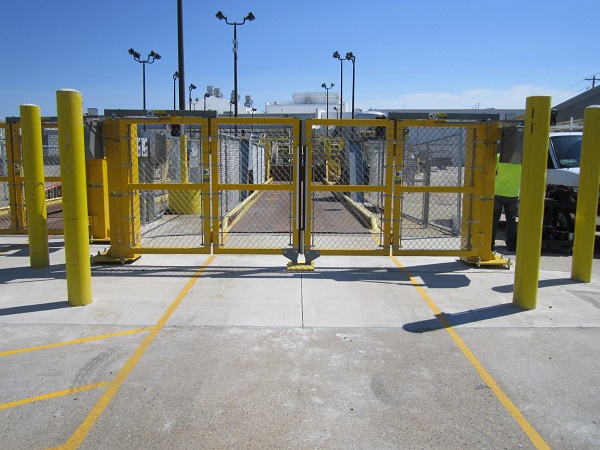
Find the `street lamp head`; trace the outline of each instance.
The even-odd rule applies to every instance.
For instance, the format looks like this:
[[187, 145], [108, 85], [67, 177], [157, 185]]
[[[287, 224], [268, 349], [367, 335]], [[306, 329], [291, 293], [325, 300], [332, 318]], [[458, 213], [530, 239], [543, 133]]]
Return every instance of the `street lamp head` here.
[[189, 89], [190, 91], [197, 88], [196, 87], [194, 84], [190, 84]]
[[247, 16], [246, 16], [244, 20], [252, 21], [255, 20], [255, 17], [252, 12], [249, 12]]
[[174, 81], [175, 79], [179, 78], [179, 72], [177, 71], [175, 71], [173, 75], [173, 77]]
[[335, 51], [333, 54], [333, 58], [340, 59], [341, 59], [341, 57], [338, 51]]
[[325, 83], [324, 83], [322, 83], [321, 87], [324, 88], [328, 89], [327, 88]]
[[162, 58], [161, 57], [158, 53], [157, 53], [152, 50], [149, 55], [149, 57], [151, 57], [157, 60]]
[[221, 11], [219, 11], [216, 13], [216, 17], [220, 20], [227, 20], [227, 17], [225, 16], [224, 15]]
[[355, 59], [355, 57], [352, 52], [347, 52], [346, 54], [346, 58], [347, 60], [351, 60], [354, 61]]
[[134, 57], [134, 59], [139, 60], [141, 56], [140, 53], [135, 51], [131, 48], [128, 51], [128, 53]]
[[334, 87], [336, 85], [333, 83], [331, 83], [330, 88]]

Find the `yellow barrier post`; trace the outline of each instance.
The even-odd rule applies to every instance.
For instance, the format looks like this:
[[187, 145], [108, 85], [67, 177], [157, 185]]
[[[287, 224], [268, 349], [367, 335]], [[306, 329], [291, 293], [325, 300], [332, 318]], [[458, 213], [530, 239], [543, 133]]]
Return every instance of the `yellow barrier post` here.
[[92, 303], [91, 292], [91, 274], [86, 179], [83, 115], [81, 93], [75, 90], [66, 89], [57, 91], [58, 138], [62, 186], [62, 193], [65, 247], [68, 301], [71, 306], [80, 306]]
[[592, 279], [592, 272], [594, 248], [600, 174], [600, 152], [597, 148], [600, 144], [600, 106], [590, 106], [584, 110], [584, 130], [582, 146], [575, 226], [574, 244], [571, 273], [572, 279], [589, 283]]
[[520, 202], [516, 260], [513, 300], [513, 305], [525, 309], [536, 309], [539, 274], [545, 190], [545, 186], [550, 123], [551, 97], [547, 96], [534, 96], [527, 98], [526, 107]]
[[49, 266], [49, 251], [47, 217], [44, 177], [44, 167], [40, 108], [36, 105], [20, 105], [24, 172], [25, 184], [26, 210], [30, 255], [30, 263], [32, 268], [45, 268]]
[[181, 135], [180, 138], [180, 183], [184, 184], [188, 183], [189, 179], [188, 174], [188, 164], [187, 135]]
[[[202, 209], [202, 198], [201, 191], [193, 190], [182, 190], [178, 191], [172, 191], [169, 197], [169, 209], [176, 214], [199, 214]], [[188, 142], [186, 135], [181, 135], [179, 139], [180, 147], [180, 159], [179, 163], [180, 175], [180, 184], [189, 184]]]

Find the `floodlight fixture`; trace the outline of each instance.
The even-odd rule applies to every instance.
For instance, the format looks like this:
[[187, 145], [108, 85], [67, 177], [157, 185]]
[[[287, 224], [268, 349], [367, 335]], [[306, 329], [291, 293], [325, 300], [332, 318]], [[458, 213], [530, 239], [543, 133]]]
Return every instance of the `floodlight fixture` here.
[[143, 109], [146, 110], [146, 97], [145, 68], [146, 64], [152, 64], [156, 60], [161, 59], [160, 55], [152, 50], [145, 61], [141, 59], [141, 54], [132, 48], [127, 51], [134, 59], [136, 61], [142, 64], [143, 70]]

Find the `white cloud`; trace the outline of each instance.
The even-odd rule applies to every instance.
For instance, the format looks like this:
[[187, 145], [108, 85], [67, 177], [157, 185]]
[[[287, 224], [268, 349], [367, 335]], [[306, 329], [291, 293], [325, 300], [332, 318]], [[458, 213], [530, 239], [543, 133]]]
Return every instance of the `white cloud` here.
[[408, 93], [398, 97], [380, 100], [370, 108], [377, 109], [427, 109], [431, 108], [448, 109], [467, 109], [477, 107], [481, 109], [489, 108], [504, 109], [525, 109], [526, 97], [537, 95], [549, 95], [557, 89], [542, 86], [524, 85], [510, 87], [506, 89], [471, 89], [456, 93], [448, 92], [428, 92]]

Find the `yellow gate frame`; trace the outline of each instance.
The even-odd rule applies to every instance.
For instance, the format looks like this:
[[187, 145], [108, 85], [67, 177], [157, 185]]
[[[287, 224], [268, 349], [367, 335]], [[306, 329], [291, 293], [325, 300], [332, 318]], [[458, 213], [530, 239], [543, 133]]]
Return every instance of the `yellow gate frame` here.
[[[282, 254], [284, 248], [262, 248], [230, 247], [222, 245], [220, 236], [223, 231], [219, 216], [219, 197], [217, 193], [224, 191], [251, 190], [261, 193], [265, 191], [277, 191], [290, 192], [293, 199], [298, 199], [298, 178], [300, 135], [300, 120], [287, 118], [241, 118], [223, 118], [211, 119], [212, 189], [213, 193], [212, 202], [212, 241], [214, 254]], [[239, 125], [254, 126], [267, 125], [281, 125], [291, 127], [293, 131], [292, 140], [292, 179], [290, 184], [247, 184], [219, 183], [219, 170], [220, 164], [219, 157], [219, 125], [227, 125], [234, 126]], [[291, 247], [295, 249], [299, 246], [298, 210], [291, 211], [295, 218], [296, 226], [291, 226]], [[240, 206], [240, 208], [248, 208], [257, 199], [256, 195]], [[270, 158], [267, 158], [267, 164], [270, 164]]]
[[[394, 154], [395, 133], [394, 121], [377, 119], [356, 119], [352, 120], [344, 119], [307, 119], [305, 123], [307, 148], [306, 161], [306, 229], [304, 237], [304, 250], [318, 250], [321, 255], [389, 255], [389, 247], [391, 243], [392, 196], [392, 181], [393, 170], [392, 166]], [[320, 185], [313, 183], [313, 169], [314, 141], [313, 130], [314, 126], [335, 126], [376, 128], [386, 128], [385, 137], [386, 141], [385, 150], [385, 185]], [[365, 192], [384, 193], [384, 211], [382, 236], [383, 242], [378, 239], [379, 231], [372, 230], [372, 237], [378, 245], [379, 249], [320, 249], [312, 247], [311, 240], [313, 229], [313, 205], [311, 199], [314, 192]]]
[[[203, 167], [209, 167], [209, 118], [197, 118], [158, 116], [151, 118], [106, 118], [104, 125], [109, 200], [110, 236], [111, 245], [109, 251], [94, 256], [94, 262], [126, 262], [135, 260], [143, 254], [207, 254], [211, 252], [210, 212], [210, 178], [204, 175], [201, 183], [140, 183], [137, 141], [137, 126], [147, 124], [181, 125], [182, 129], [186, 125], [201, 125], [202, 151], [201, 155]], [[171, 191], [192, 191], [201, 192], [202, 197], [203, 237], [204, 245], [197, 247], [142, 247], [141, 242], [140, 209], [140, 190], [158, 190]]]
[[[394, 181], [393, 196], [393, 208], [392, 255], [437, 256], [457, 256], [469, 263], [482, 264], [489, 262], [493, 264], [506, 264], [507, 261], [496, 256], [491, 249], [491, 241], [496, 155], [497, 143], [500, 137], [500, 124], [496, 122], [475, 124], [466, 122], [449, 122], [437, 120], [397, 120], [395, 136], [396, 147], [394, 163], [394, 167], [402, 167], [404, 130], [409, 127], [452, 127], [466, 129], [467, 136], [466, 143], [474, 146], [473, 152], [466, 151], [465, 167], [473, 170], [465, 170], [464, 186], [406, 186]], [[404, 192], [453, 193], [463, 194], [461, 250], [404, 250], [400, 247], [401, 239], [401, 200]], [[481, 221], [486, 217], [490, 217], [490, 221]]]

